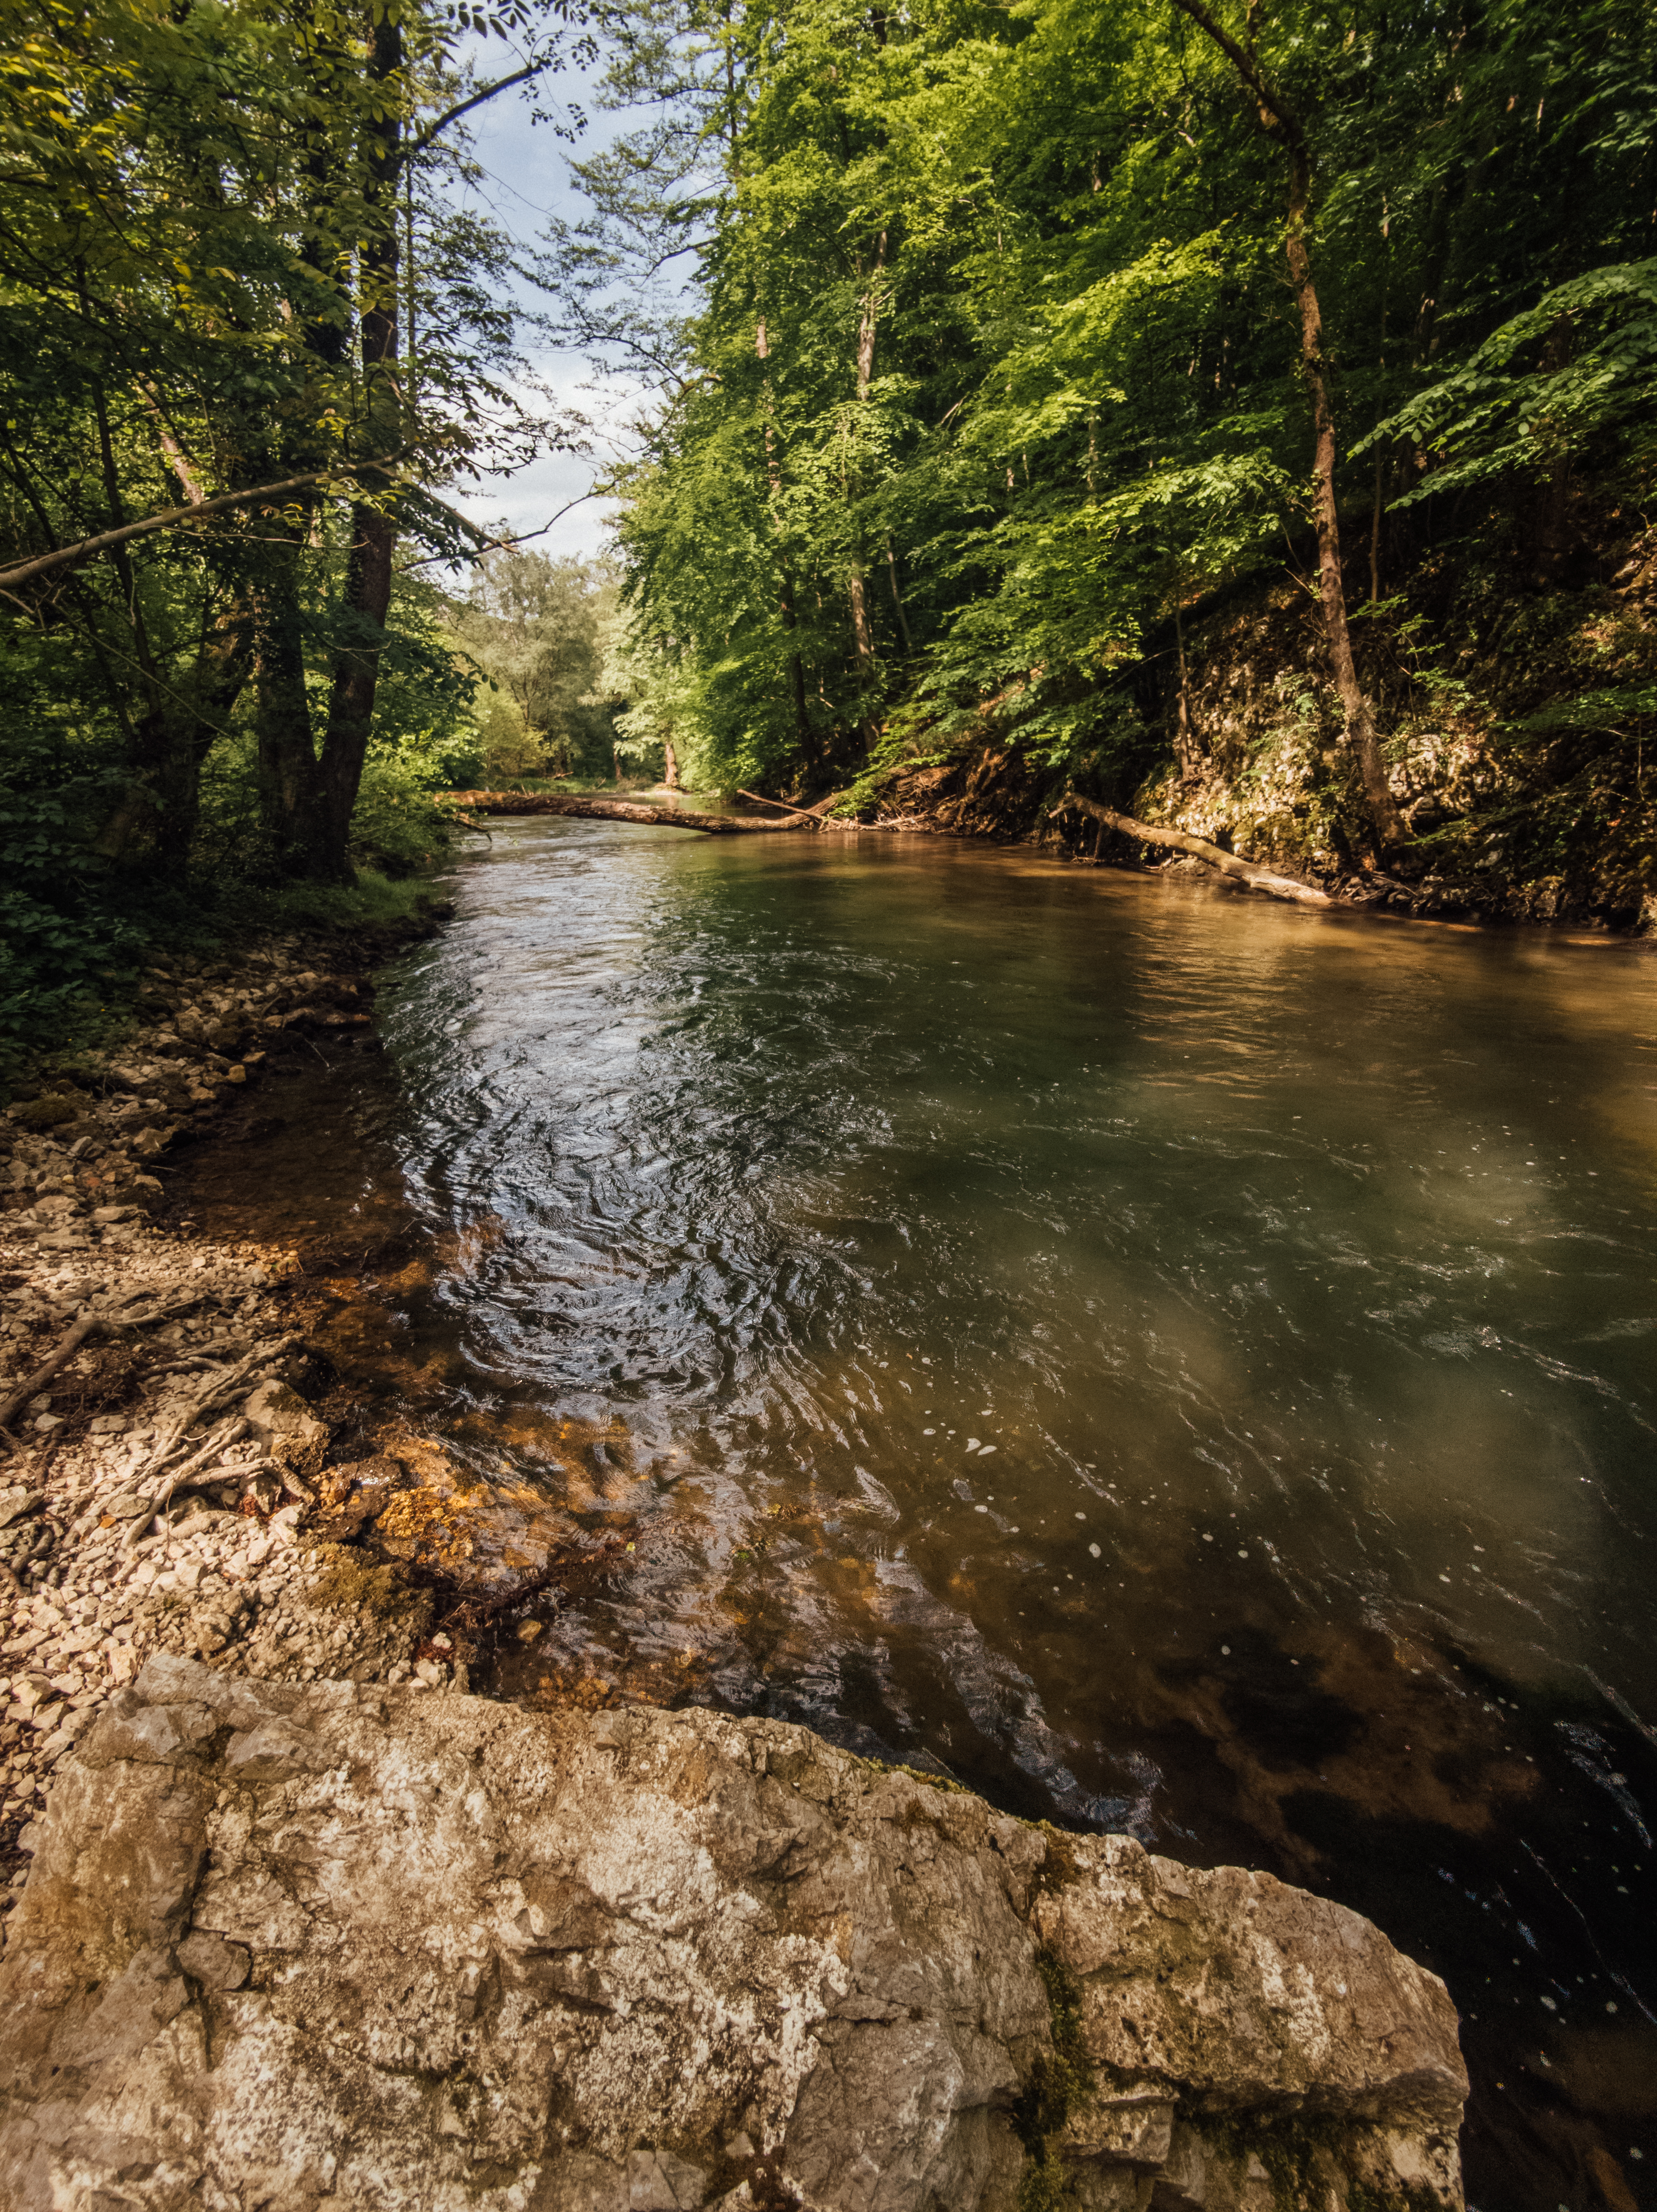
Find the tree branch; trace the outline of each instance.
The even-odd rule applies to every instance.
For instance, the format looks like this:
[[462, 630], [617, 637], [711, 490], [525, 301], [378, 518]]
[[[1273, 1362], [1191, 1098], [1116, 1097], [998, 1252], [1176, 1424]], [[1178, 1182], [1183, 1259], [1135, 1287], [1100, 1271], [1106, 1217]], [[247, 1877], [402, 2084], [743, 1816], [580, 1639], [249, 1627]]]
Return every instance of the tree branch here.
[[802, 825], [799, 821], [754, 820], [733, 815], [715, 815], [689, 810], [572, 794], [462, 791], [442, 794], [449, 802], [471, 814], [512, 816], [549, 815], [623, 821], [724, 835], [794, 832]]
[[1053, 813], [1079, 812], [1138, 841], [1169, 848], [1189, 855], [1271, 896], [1308, 904], [1331, 904], [1330, 895], [1317, 886], [1248, 861], [1199, 836], [1158, 825], [1150, 825], [1117, 812], [1073, 792], [1068, 792], [1053, 809]]
[[575, 507], [598, 495], [597, 490], [592, 489], [566, 502], [546, 523], [537, 530], [504, 539], [490, 535], [455, 508], [426, 493], [427, 501], [459, 525], [476, 541], [479, 550], [476, 553], [464, 552], [428, 554], [404, 564], [401, 574], [430, 562], [481, 559], [489, 550], [508, 550], [546, 534]]
[[534, 79], [555, 65], [552, 56], [528, 65], [467, 97], [435, 118], [418, 137], [410, 140], [391, 165], [388, 173], [394, 178], [406, 164], [427, 149], [448, 126], [467, 112], [512, 87]]
[[1234, 40], [1199, 0], [1174, 0], [1174, 4], [1191, 20], [1225, 53], [1248, 88], [1253, 92], [1264, 112], [1281, 129], [1286, 140], [1298, 148], [1305, 144], [1301, 123], [1260, 73], [1252, 56]]
[[361, 477], [389, 466], [402, 456], [394, 454], [378, 461], [359, 463], [310, 472], [160, 513], [0, 569], [0, 589], [28, 580], [64, 563], [82, 560], [144, 535], [203, 520], [221, 512], [321, 482]]

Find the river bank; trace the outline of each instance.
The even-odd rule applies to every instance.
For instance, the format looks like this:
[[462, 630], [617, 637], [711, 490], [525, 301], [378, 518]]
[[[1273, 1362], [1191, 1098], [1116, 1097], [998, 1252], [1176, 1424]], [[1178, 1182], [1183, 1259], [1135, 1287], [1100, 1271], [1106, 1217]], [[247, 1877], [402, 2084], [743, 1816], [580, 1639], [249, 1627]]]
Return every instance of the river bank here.
[[[1468, 927], [1566, 927], [1593, 937], [1648, 937], [1657, 933], [1657, 896], [1617, 903], [1566, 896], [1557, 884], [1530, 884], [1507, 875], [1448, 872], [1424, 853], [1399, 855], [1393, 872], [1328, 849], [1278, 859], [1278, 840], [1256, 826], [1238, 839], [1228, 793], [1211, 794], [1195, 811], [1186, 792], [1165, 821], [1139, 822], [1076, 793], [1068, 775], [1046, 771], [1011, 748], [988, 743], [961, 751], [953, 760], [896, 766], [866, 777], [855, 790], [816, 799], [809, 808], [742, 791], [750, 811], [698, 812], [682, 801], [696, 794], [649, 791], [643, 799], [671, 798], [667, 806], [605, 796], [482, 790], [446, 794], [470, 825], [480, 818], [586, 817], [725, 834], [760, 831], [941, 836], [1028, 848], [1056, 862], [1118, 870], [1237, 896], [1251, 891], [1296, 903]], [[854, 799], [853, 811], [839, 816], [828, 811], [845, 797]], [[752, 811], [760, 805], [778, 810], [772, 817]]]
[[[1644, 1984], [1642, 1593], [1636, 1544], [1600, 1542], [1601, 1521], [1637, 1531], [1643, 1169], [1628, 1012], [1649, 967], [1642, 951], [1542, 931], [1384, 930], [938, 837], [662, 838], [652, 826], [512, 821], [454, 872], [455, 920], [393, 965], [373, 1003], [385, 1057], [310, 1031], [162, 1158], [171, 1236], [283, 1255], [277, 1314], [318, 1366], [300, 1381], [351, 1480], [358, 1565], [428, 1593], [451, 1674], [543, 1723], [652, 1708], [804, 1723], [850, 1755], [954, 1777], [1007, 1814], [1128, 1832], [1176, 1861], [1256, 1867], [1360, 1911], [1451, 1987], [1476, 2084], [1465, 2141], [1479, 2203], [1593, 2207], [1650, 2153]], [[304, 1650], [339, 1626], [288, 1580], [282, 1664], [341, 1680], [356, 1662]], [[383, 1481], [417, 1523], [391, 1537]]]
[[454, 1679], [448, 1638], [428, 1646], [434, 1599], [386, 1578], [364, 1590], [320, 1540], [351, 1482], [324, 1466], [331, 1430], [311, 1401], [338, 1421], [345, 1412], [327, 1358], [310, 1337], [300, 1255], [290, 1242], [203, 1237], [168, 1219], [167, 1188], [189, 1151], [211, 1143], [234, 1107], [258, 1127], [258, 1103], [284, 1060], [373, 1051], [371, 969], [432, 925], [273, 939], [214, 962], [148, 971], [148, 1011], [111, 1054], [82, 1054], [75, 1079], [38, 1086], [0, 1118], [0, 1297], [5, 1331], [0, 1382], [10, 1425], [0, 1441], [0, 1668], [6, 1698], [0, 1729], [0, 1875], [7, 1908], [26, 1875], [30, 1832], [57, 1771], [105, 1705], [156, 1652], [190, 1655], [263, 1678], [305, 1680], [329, 1668], [433, 1685]]

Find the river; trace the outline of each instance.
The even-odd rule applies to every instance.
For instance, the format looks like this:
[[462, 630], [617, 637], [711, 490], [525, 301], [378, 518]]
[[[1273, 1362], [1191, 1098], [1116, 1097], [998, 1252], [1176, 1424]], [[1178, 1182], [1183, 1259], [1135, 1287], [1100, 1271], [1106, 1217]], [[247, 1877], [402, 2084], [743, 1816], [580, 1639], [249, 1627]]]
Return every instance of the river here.
[[713, 838], [595, 822], [507, 822], [454, 870], [455, 922], [393, 972], [379, 1012], [399, 1090], [388, 1133], [415, 1214], [450, 1255], [419, 1328], [445, 1341], [450, 1431], [483, 1469], [526, 1474], [577, 1515], [630, 1533], [625, 1571], [543, 1613], [542, 1636], [498, 1665], [504, 1694], [695, 1700], [804, 1722], [856, 1750], [948, 1771], [1011, 1811], [1127, 1831], [1176, 1857], [1258, 1865], [1357, 1907], [1450, 1984], [1475, 2084], [1466, 2144], [1470, 2198], [1487, 2212], [1657, 2203], [1657, 1941], [1649, 1827], [1657, 1811], [1654, 1386], [1657, 1380], [1657, 957], [1629, 944], [1391, 923], [920, 837]]

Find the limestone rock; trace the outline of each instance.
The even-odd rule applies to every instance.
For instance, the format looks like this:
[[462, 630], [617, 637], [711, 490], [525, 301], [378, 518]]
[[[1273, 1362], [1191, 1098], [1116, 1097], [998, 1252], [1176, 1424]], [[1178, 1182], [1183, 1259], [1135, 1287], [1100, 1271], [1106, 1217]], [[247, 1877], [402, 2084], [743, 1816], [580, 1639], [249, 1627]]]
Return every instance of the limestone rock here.
[[286, 1381], [274, 1380], [264, 1383], [250, 1395], [241, 1410], [246, 1419], [270, 1456], [297, 1474], [315, 1467], [330, 1438], [327, 1426], [313, 1414], [307, 1404]]
[[794, 1726], [690, 1711], [531, 1712], [455, 1694], [229, 1680], [192, 1661], [155, 1658], [60, 1770], [0, 1971], [0, 2203], [154, 2212], [1012, 2212], [1019, 2200], [1158, 2212], [1460, 2207], [1456, 2132], [1466, 2083], [1447, 1993], [1357, 1915], [1257, 1874], [1184, 1870], [1121, 1837], [1070, 1838], [997, 1814], [974, 1796], [853, 1759]]

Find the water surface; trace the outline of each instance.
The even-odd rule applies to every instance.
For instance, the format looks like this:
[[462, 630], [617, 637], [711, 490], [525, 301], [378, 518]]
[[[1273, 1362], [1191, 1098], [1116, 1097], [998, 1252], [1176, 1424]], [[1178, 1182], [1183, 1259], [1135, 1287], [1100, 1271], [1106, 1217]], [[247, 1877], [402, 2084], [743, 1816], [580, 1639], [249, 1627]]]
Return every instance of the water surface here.
[[1657, 1806], [1657, 1653], [1653, 1650], [1654, 1387], [1657, 1366], [1657, 959], [1631, 945], [1384, 923], [919, 838], [715, 839], [591, 822], [523, 822], [457, 870], [458, 921], [404, 965], [381, 1012], [405, 1091], [395, 1142], [416, 1209], [459, 1253], [438, 1292], [466, 1401], [454, 1428], [481, 1465], [530, 1474], [579, 1515], [627, 1522], [629, 1571], [561, 1608], [499, 1682], [508, 1693], [674, 1698], [804, 1721], [858, 1750], [944, 1768], [1011, 1809], [1077, 1826], [1125, 1828], [1177, 1856], [1261, 1865], [1360, 1908], [1451, 1984], [1476, 2080], [1469, 2192], [1484, 2209], [1657, 2203], [1657, 1964], [1649, 1828]]

